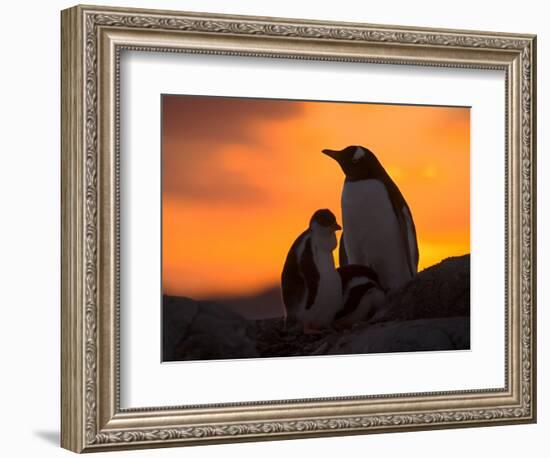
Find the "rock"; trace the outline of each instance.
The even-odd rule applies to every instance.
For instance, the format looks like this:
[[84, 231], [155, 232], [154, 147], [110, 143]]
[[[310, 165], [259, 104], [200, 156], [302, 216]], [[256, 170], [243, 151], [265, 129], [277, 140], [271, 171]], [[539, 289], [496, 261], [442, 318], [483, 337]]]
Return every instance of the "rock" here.
[[450, 258], [421, 272], [411, 281], [399, 289], [390, 293], [387, 303], [371, 321], [357, 323], [349, 330], [341, 330], [330, 328], [319, 334], [304, 335], [300, 324], [276, 320], [257, 320], [257, 333], [258, 351], [262, 357], [275, 357], [301, 355], [355, 354], [470, 349], [470, 255], [460, 257]]
[[193, 300], [185, 298], [178, 298], [167, 296], [163, 296], [162, 325], [163, 355], [163, 361], [171, 361], [175, 360], [175, 349], [182, 336], [185, 331], [191, 324], [197, 313], [198, 304]]
[[470, 316], [470, 255], [448, 258], [439, 263], [419, 273], [415, 278], [405, 285], [389, 294], [388, 302], [376, 316], [370, 322], [397, 321], [465, 316]]
[[371, 325], [360, 326], [347, 335], [341, 336], [334, 340], [324, 354], [355, 354], [423, 351], [458, 350], [470, 349], [470, 321], [468, 317], [429, 319], [382, 323]]
[[318, 334], [303, 334], [302, 325], [291, 319], [286, 320], [279, 318], [280, 319], [260, 320], [256, 321], [257, 337], [257, 348], [261, 357], [269, 357], [302, 356], [306, 355], [323, 354], [321, 348], [324, 344], [325, 339], [336, 332], [329, 327]]
[[[200, 302], [185, 298], [165, 296], [163, 300], [163, 361], [247, 358], [403, 352], [470, 349], [470, 256], [466, 256], [450, 258], [421, 272], [407, 284], [389, 294], [388, 303], [368, 322], [358, 322], [350, 329], [328, 328], [317, 334], [304, 334], [301, 323], [281, 318], [262, 319], [254, 321], [243, 318], [237, 311], [248, 310], [247, 316], [254, 314], [252, 309], [262, 306], [261, 302], [253, 298], [221, 302], [208, 301]], [[278, 294], [276, 289], [265, 292], [265, 298], [271, 298], [273, 311]]]
[[201, 360], [247, 358], [259, 356], [256, 347], [255, 328], [253, 323], [246, 320], [236, 313], [215, 303], [194, 301], [183, 297], [163, 296], [163, 361]]

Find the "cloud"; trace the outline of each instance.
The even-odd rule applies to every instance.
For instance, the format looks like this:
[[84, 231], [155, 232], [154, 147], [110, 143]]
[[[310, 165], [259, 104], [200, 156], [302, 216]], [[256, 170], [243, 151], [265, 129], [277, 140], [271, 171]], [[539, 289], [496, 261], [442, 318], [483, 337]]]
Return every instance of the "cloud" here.
[[[220, 97], [164, 95], [162, 100], [163, 120], [163, 192], [182, 198], [219, 204], [230, 203], [259, 203], [268, 198], [267, 192], [252, 178], [253, 172], [242, 168], [236, 170], [227, 159], [227, 149], [233, 146], [243, 146], [242, 151], [258, 150], [265, 146], [265, 139], [261, 132], [261, 125], [270, 122], [284, 121], [301, 115], [303, 109], [301, 102], [290, 103], [273, 100]], [[257, 153], [253, 159], [258, 159]]]
[[[182, 198], [188, 201], [196, 201], [211, 204], [237, 204], [241, 205], [265, 202], [268, 198], [268, 192], [258, 185], [258, 181], [253, 180], [249, 173], [239, 170], [232, 170], [221, 160], [223, 148], [215, 149], [207, 146], [193, 147], [193, 154], [186, 154], [184, 158], [177, 157], [169, 167], [165, 165], [163, 180], [164, 184], [163, 191], [172, 197]], [[195, 155], [201, 159], [192, 160]]]
[[163, 127], [169, 135], [184, 136], [186, 141], [193, 143], [207, 140], [212, 143], [248, 143], [257, 141], [258, 137], [254, 130], [250, 128], [255, 124], [265, 121], [283, 120], [297, 116], [303, 111], [301, 102], [288, 103], [275, 100], [243, 98], [196, 96], [179, 96], [169, 95], [163, 97]]

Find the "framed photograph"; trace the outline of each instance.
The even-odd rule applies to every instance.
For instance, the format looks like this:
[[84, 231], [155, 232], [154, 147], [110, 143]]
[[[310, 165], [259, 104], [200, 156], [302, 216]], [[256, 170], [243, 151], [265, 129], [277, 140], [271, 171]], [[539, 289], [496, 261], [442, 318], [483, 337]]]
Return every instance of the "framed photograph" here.
[[79, 452], [536, 422], [536, 219], [535, 190], [536, 36], [529, 35], [83, 6], [62, 11], [62, 447]]

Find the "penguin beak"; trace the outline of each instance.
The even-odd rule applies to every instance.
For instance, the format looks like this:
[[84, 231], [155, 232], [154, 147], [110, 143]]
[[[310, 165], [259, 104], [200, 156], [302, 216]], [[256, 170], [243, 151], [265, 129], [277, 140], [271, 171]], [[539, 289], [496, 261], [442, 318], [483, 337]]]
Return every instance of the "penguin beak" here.
[[335, 232], [336, 231], [342, 230], [342, 228], [338, 223], [334, 223], [332, 226], [332, 228]]
[[338, 155], [339, 151], [336, 151], [328, 149], [324, 149], [323, 148], [322, 153], [332, 158], [337, 161], [338, 161]]

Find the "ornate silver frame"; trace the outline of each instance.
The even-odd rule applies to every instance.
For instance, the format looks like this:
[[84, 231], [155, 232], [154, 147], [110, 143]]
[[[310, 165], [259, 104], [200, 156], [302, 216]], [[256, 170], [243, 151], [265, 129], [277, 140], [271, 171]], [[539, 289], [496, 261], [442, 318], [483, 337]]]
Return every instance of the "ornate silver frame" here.
[[[536, 327], [535, 318], [536, 238], [535, 165], [536, 36], [527, 35], [281, 19], [83, 6], [78, 6], [62, 11], [62, 400], [61, 445], [75, 452], [368, 433], [536, 422]], [[505, 388], [499, 389], [451, 392], [293, 400], [221, 405], [160, 407], [152, 409], [121, 409], [119, 401], [118, 306], [118, 63], [122, 49], [164, 52], [182, 52], [434, 66], [505, 70], [506, 76], [506, 223], [506, 341]]]

